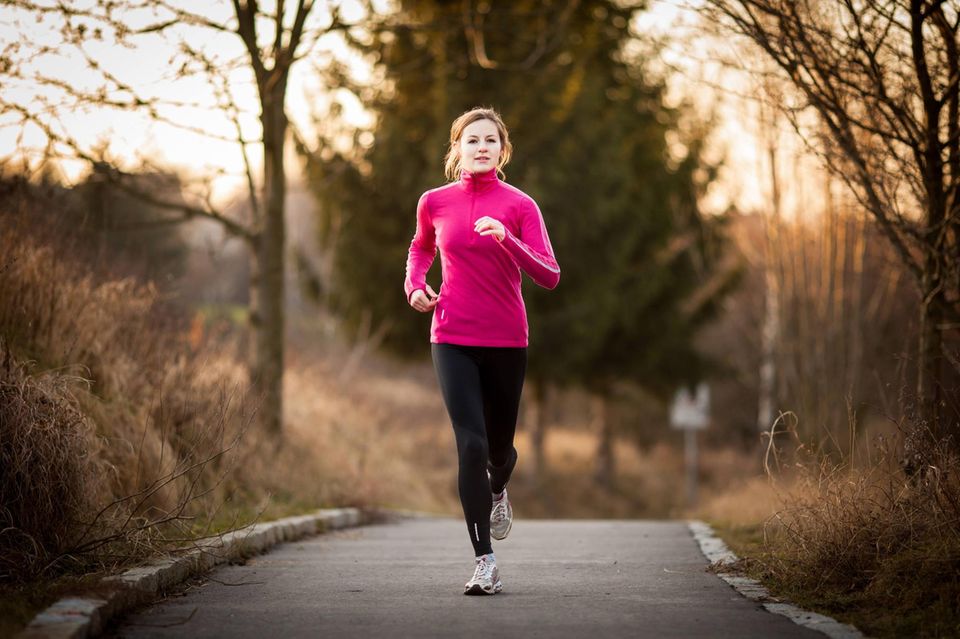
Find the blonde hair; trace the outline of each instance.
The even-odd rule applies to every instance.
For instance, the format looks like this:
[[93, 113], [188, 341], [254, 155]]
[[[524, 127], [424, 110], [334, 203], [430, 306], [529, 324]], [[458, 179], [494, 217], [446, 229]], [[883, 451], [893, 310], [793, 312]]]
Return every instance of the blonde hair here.
[[455, 119], [451, 126], [449, 149], [445, 157], [445, 174], [449, 181], [454, 181], [458, 179], [462, 168], [459, 143], [465, 128], [469, 125], [480, 120], [488, 120], [494, 123], [498, 131], [501, 144], [501, 152], [496, 169], [501, 178], [505, 177], [501, 169], [509, 162], [512, 152], [512, 147], [507, 129], [500, 116], [494, 109], [477, 107], [467, 111]]

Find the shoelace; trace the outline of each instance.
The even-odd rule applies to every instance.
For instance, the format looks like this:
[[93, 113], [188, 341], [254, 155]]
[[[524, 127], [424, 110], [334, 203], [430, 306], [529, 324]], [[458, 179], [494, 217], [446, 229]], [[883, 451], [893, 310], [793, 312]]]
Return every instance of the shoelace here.
[[498, 524], [503, 522], [505, 520], [507, 512], [506, 503], [506, 498], [497, 503], [494, 509], [493, 519], [494, 523]]
[[488, 580], [492, 578], [492, 574], [493, 564], [482, 558], [478, 560], [474, 575], [473, 580]]

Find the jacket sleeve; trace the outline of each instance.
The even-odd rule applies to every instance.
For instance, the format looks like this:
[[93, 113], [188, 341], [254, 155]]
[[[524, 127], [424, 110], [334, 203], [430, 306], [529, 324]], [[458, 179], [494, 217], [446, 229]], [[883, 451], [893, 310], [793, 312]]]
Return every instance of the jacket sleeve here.
[[556, 288], [560, 278], [560, 269], [554, 255], [542, 216], [536, 203], [531, 199], [525, 199], [520, 208], [520, 237], [516, 236], [506, 229], [504, 240], [499, 244], [510, 254], [521, 270], [525, 272], [539, 285], [548, 289]]
[[417, 226], [408, 251], [404, 288], [408, 302], [413, 292], [426, 287], [426, 275], [435, 258], [436, 252], [436, 236], [429, 210], [428, 200], [428, 193], [424, 193], [419, 200], [417, 208]]

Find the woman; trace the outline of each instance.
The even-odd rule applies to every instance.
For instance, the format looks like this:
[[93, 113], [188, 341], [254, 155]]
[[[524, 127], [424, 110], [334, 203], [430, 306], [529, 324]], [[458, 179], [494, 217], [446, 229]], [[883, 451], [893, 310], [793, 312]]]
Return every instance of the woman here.
[[[454, 428], [459, 460], [459, 493], [475, 557], [475, 572], [465, 586], [465, 594], [496, 594], [502, 587], [490, 539], [504, 540], [512, 527], [512, 510], [505, 488], [518, 458], [513, 443], [526, 363], [528, 329], [521, 291], [521, 270], [541, 286], [553, 289], [561, 276], [539, 209], [529, 196], [500, 180], [499, 174], [510, 158], [512, 149], [508, 133], [498, 113], [491, 109], [474, 108], [453, 121], [445, 167], [449, 184], [423, 193], [417, 207], [417, 229], [410, 245], [406, 267], [405, 291], [410, 305], [419, 312], [432, 312], [431, 350], [444, 401]], [[443, 281], [438, 295], [424, 280], [439, 248]]]

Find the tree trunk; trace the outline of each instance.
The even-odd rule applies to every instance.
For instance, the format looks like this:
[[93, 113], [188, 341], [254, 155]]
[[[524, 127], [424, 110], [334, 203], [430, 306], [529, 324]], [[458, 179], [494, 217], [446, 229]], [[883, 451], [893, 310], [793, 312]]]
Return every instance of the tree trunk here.
[[592, 401], [594, 429], [598, 434], [599, 439], [597, 448], [595, 478], [600, 485], [606, 488], [612, 488], [615, 475], [614, 436], [613, 425], [607, 414], [607, 408], [606, 397], [597, 394]]
[[765, 288], [764, 301], [764, 313], [761, 331], [761, 363], [759, 373], [757, 428], [761, 433], [770, 429], [774, 420], [774, 411], [777, 375], [776, 357], [780, 336], [780, 281], [775, 261], [780, 259], [779, 237], [781, 218], [780, 211], [781, 201], [777, 162], [776, 121], [771, 114], [770, 122], [761, 113], [761, 121], [767, 134], [767, 146], [772, 196], [772, 206], [771, 215], [765, 218], [765, 236], [764, 273]]
[[284, 111], [285, 79], [261, 89], [264, 165], [263, 220], [252, 251], [250, 316], [251, 344], [250, 376], [253, 389], [260, 401], [259, 422], [262, 428], [279, 442], [282, 435], [282, 380], [284, 368], [284, 266], [285, 224], [284, 215], [286, 188], [284, 162], [284, 151], [287, 123]]
[[530, 390], [526, 409], [527, 415], [527, 422], [530, 434], [533, 469], [533, 474], [542, 478], [546, 471], [545, 448], [545, 435], [546, 427], [544, 411], [546, 390], [543, 382], [531, 381], [527, 384]]
[[866, 215], [858, 214], [856, 220], [857, 225], [854, 232], [853, 263], [852, 298], [848, 320], [849, 327], [848, 340], [850, 351], [847, 369], [848, 374], [846, 387], [852, 397], [860, 397], [861, 393], [862, 366], [864, 350], [863, 326], [866, 313], [863, 302], [864, 286], [864, 264], [866, 248]]
[[[943, 399], [942, 335], [940, 326], [943, 322], [942, 304], [946, 302], [933, 275], [935, 266], [928, 266], [925, 274], [922, 288], [923, 298], [921, 305], [918, 358], [917, 395], [921, 421], [926, 424], [935, 440], [939, 441], [948, 435], [943, 412]], [[959, 443], [954, 440], [953, 445]]]

